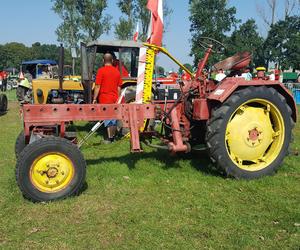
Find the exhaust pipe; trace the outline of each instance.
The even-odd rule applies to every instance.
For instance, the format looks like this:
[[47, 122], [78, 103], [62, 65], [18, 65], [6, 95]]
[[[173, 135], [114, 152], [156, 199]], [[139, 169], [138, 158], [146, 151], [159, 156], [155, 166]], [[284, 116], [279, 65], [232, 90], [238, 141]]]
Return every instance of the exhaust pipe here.
[[61, 91], [63, 90], [63, 86], [64, 70], [64, 49], [63, 44], [61, 44], [59, 50], [59, 63], [58, 68], [59, 66], [58, 70], [59, 78], [59, 90]]
[[90, 62], [93, 60], [92, 55], [96, 53], [91, 53], [91, 49], [88, 50], [86, 45], [85, 43], [81, 43], [81, 79], [84, 90], [84, 97], [85, 103], [89, 104], [92, 103], [92, 73], [91, 68], [92, 66]]

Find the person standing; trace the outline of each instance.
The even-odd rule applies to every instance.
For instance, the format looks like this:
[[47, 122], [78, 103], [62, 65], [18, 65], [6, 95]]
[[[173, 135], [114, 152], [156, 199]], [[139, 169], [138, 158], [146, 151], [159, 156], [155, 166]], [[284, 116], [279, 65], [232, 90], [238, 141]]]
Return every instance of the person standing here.
[[183, 80], [190, 81], [191, 79], [191, 75], [189, 74], [184, 70], [183, 69], [181, 79]]
[[275, 79], [276, 81], [280, 80], [280, 76], [281, 72], [277, 63], [275, 63], [275, 70], [274, 68]]
[[226, 79], [226, 74], [224, 74], [223, 69], [219, 69], [217, 74], [216, 75], [215, 80], [219, 82], [223, 80], [225, 77]]
[[[119, 71], [113, 65], [113, 57], [110, 53], [106, 53], [103, 58], [104, 66], [98, 69], [95, 82], [95, 88], [93, 98], [93, 103], [108, 104], [113, 104], [117, 102], [120, 94], [122, 82], [121, 76]], [[117, 120], [106, 120], [104, 123], [105, 127], [107, 127], [107, 138], [106, 143], [111, 143], [114, 139], [116, 134], [117, 128]]]
[[244, 71], [244, 74], [243, 72], [242, 76], [244, 79], [249, 81], [252, 80], [252, 75], [250, 71], [250, 68], [246, 68]]
[[3, 72], [0, 71], [0, 90], [3, 91]]

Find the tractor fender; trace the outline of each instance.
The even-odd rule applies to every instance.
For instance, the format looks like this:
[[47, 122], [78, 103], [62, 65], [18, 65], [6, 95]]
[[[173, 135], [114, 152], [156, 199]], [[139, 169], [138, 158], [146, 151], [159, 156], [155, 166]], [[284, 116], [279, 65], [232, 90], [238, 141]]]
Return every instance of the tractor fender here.
[[242, 78], [227, 78], [223, 80], [213, 92], [209, 94], [208, 99], [208, 100], [212, 101], [216, 101], [222, 103], [226, 101], [228, 97], [230, 97], [233, 92], [244, 87], [253, 86], [262, 86], [271, 87], [275, 89], [282, 95], [286, 98], [287, 103], [290, 107], [292, 111], [292, 117], [295, 123], [296, 123], [297, 119], [297, 107], [294, 99], [290, 92], [285, 88], [283, 84], [277, 81], [261, 80], [262, 79], [257, 80], [253, 80], [249, 81]]

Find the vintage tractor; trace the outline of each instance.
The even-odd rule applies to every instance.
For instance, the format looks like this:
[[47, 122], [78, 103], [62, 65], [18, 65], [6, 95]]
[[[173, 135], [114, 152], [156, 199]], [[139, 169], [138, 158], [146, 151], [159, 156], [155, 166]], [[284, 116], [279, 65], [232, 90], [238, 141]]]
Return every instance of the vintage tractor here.
[[[202, 44], [206, 46], [204, 58], [199, 62], [197, 72], [194, 74], [181, 64], [164, 48], [153, 45], [126, 41], [120, 42], [95, 42], [81, 45], [82, 71], [81, 78], [85, 93], [85, 104], [27, 104], [22, 107], [24, 130], [17, 139], [16, 145], [17, 157], [16, 176], [17, 182], [24, 196], [33, 201], [49, 201], [65, 198], [79, 193], [85, 181], [86, 164], [75, 135], [68, 131], [68, 125], [75, 121], [99, 121], [109, 119], [120, 120], [125, 128], [129, 128], [130, 136], [131, 152], [136, 153], [143, 152], [141, 144], [168, 150], [171, 154], [191, 152], [196, 145], [205, 144], [212, 160], [225, 175], [237, 178], [251, 179], [273, 174], [279, 167], [287, 153], [292, 136], [292, 129], [296, 121], [296, 106], [293, 98], [280, 82], [263, 80], [247, 81], [241, 78], [228, 77], [219, 82], [212, 80], [207, 65], [210, 55], [222, 44], [215, 40], [206, 38], [206, 42]], [[127, 104], [91, 104], [94, 65], [98, 54], [109, 51], [115, 53], [118, 46], [119, 57], [123, 57], [130, 62], [128, 84], [135, 83], [135, 101]], [[155, 56], [159, 53], [163, 53], [191, 75], [192, 80], [177, 82], [180, 90], [178, 98], [168, 98], [169, 91], [166, 91], [163, 98], [153, 98], [160, 89], [152, 78], [155, 65]], [[250, 53], [239, 53], [209, 68], [215, 70], [220, 68], [235, 71], [243, 69], [250, 63]], [[153, 137], [160, 139], [162, 145], [152, 144]], [[161, 128], [157, 129], [152, 125], [161, 122]]]
[[[20, 79], [17, 89], [17, 99], [22, 103], [35, 103], [39, 104], [54, 103], [81, 103], [83, 100], [83, 88], [80, 82], [80, 76], [73, 76], [71, 73], [71, 66], [67, 65], [64, 65], [62, 72], [63, 79], [65, 82], [63, 90], [58, 91], [60, 86], [59, 81], [59, 71], [58, 67], [57, 62], [53, 60], [42, 59], [40, 60], [36, 60], [26, 61], [22, 62], [21, 68], [21, 72], [24, 73], [24, 79]], [[61, 48], [59, 52], [63, 53], [63, 48]]]

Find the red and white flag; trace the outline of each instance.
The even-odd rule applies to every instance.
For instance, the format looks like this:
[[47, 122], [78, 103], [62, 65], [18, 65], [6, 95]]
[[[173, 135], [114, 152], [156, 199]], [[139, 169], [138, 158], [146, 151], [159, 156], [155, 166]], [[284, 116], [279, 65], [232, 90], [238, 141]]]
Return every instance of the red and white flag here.
[[139, 23], [137, 22], [136, 30], [133, 37], [133, 39], [136, 43], [138, 41], [139, 33]]
[[148, 0], [147, 8], [151, 11], [151, 18], [149, 27], [148, 34], [147, 42], [154, 45], [161, 46], [162, 44], [163, 30], [164, 26], [163, 23], [163, 0]]

